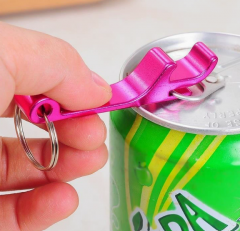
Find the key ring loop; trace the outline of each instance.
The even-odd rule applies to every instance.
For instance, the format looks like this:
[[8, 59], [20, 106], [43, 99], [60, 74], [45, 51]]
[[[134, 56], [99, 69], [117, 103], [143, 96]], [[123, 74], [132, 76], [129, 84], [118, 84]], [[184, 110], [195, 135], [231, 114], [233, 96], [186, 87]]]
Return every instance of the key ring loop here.
[[38, 170], [45, 171], [51, 170], [52, 168], [56, 166], [58, 160], [59, 152], [59, 147], [58, 140], [55, 128], [53, 122], [50, 122], [45, 114], [44, 115], [45, 120], [48, 131], [50, 136], [51, 144], [51, 159], [49, 165], [45, 167], [38, 162], [33, 155], [26, 141], [23, 129], [21, 115], [21, 109], [17, 106], [15, 106], [15, 111], [14, 120], [16, 132], [20, 142], [27, 156], [30, 161]]

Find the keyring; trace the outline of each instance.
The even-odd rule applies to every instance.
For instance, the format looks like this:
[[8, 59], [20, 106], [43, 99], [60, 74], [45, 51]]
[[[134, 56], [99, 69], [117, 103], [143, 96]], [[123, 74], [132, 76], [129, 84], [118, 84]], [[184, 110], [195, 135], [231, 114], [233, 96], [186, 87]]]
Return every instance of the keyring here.
[[38, 162], [33, 155], [26, 141], [23, 129], [21, 115], [21, 109], [17, 106], [15, 106], [15, 111], [14, 120], [16, 132], [22, 146], [28, 158], [33, 165], [38, 169], [42, 171], [47, 171], [52, 169], [57, 164], [59, 153], [59, 147], [58, 140], [55, 128], [53, 122], [50, 122], [45, 114], [43, 114], [50, 137], [51, 143], [51, 159], [49, 165], [45, 167]]

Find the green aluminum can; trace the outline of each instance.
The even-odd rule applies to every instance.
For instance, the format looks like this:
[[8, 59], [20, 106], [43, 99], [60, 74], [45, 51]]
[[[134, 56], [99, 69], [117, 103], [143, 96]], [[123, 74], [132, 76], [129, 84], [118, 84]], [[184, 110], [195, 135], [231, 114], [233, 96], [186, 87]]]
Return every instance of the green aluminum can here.
[[[189, 102], [182, 100], [176, 100], [172, 102], [166, 102], [142, 107], [111, 112], [110, 127], [110, 165], [111, 187], [111, 231], [227, 231], [240, 230], [240, 112], [240, 36], [214, 33], [189, 33], [169, 37], [155, 41], [141, 48], [128, 59], [121, 72], [121, 79], [134, 68], [148, 50], [158, 45], [174, 59], [179, 59], [187, 53], [194, 43], [201, 41], [211, 48], [219, 57], [219, 63], [212, 75], [213, 79], [221, 76], [226, 82], [225, 88], [219, 90], [207, 98], [198, 102]], [[191, 89], [197, 96], [206, 89], [195, 86]]]

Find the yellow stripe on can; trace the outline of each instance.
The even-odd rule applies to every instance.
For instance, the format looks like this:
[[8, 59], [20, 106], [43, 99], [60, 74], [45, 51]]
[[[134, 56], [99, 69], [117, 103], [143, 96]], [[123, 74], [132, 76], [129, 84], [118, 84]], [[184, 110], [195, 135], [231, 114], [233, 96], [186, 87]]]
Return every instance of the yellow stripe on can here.
[[130, 194], [129, 181], [129, 150], [130, 144], [137, 131], [140, 126], [142, 119], [142, 118], [138, 113], [133, 124], [129, 132], [126, 137], [125, 141], [124, 154], [124, 160], [125, 178], [125, 184], [126, 198], [128, 214], [130, 217], [131, 211], [132, 213], [131, 202]]
[[181, 170], [188, 160], [189, 159], [205, 137], [204, 135], [196, 135], [195, 137], [190, 144], [177, 163], [167, 178], [163, 186], [158, 198], [155, 209], [153, 218], [154, 217], [156, 216], [161, 205], [161, 203], [169, 187], [177, 175]]
[[169, 158], [181, 141], [186, 133], [181, 132], [173, 130], [170, 130], [170, 131], [155, 153], [149, 165], [148, 169], [149, 169], [151, 173], [153, 178], [153, 182], [151, 186], [150, 187], [144, 186], [142, 190], [140, 207], [146, 215], [147, 211], [150, 197], [155, 184], [158, 176], [165, 165]]
[[[208, 147], [204, 152], [199, 159], [192, 167], [184, 176], [175, 187], [173, 190], [174, 191], [178, 189], [182, 189], [200, 170], [205, 164], [213, 154], [219, 146], [226, 136], [217, 136]], [[167, 210], [172, 202], [170, 197], [168, 197], [161, 210], [161, 212], [167, 211]]]

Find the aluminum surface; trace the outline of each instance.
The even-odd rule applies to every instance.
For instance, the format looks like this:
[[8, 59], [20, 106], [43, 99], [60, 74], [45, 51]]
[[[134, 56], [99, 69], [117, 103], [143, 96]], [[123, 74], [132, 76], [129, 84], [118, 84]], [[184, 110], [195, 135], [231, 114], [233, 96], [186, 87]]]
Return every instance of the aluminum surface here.
[[[171, 102], [166, 102], [144, 106], [138, 108], [134, 108], [135, 111], [148, 119], [156, 123], [169, 128], [191, 133], [219, 135], [222, 134], [235, 134], [240, 133], [240, 36], [217, 33], [187, 33], [163, 38], [148, 44], [137, 51], [127, 60], [120, 73], [120, 78], [123, 79], [127, 73], [131, 72], [147, 51], [154, 47], [161, 47], [164, 51], [168, 53], [171, 58], [177, 60], [185, 56], [189, 50], [195, 43], [200, 41], [204, 43], [215, 52], [219, 59], [218, 64], [214, 71], [214, 75], [220, 75], [224, 77], [226, 82], [225, 87], [214, 93], [204, 100], [197, 102], [192, 102], [180, 100], [176, 100]], [[202, 92], [200, 88], [196, 86], [190, 89], [197, 95]]]

